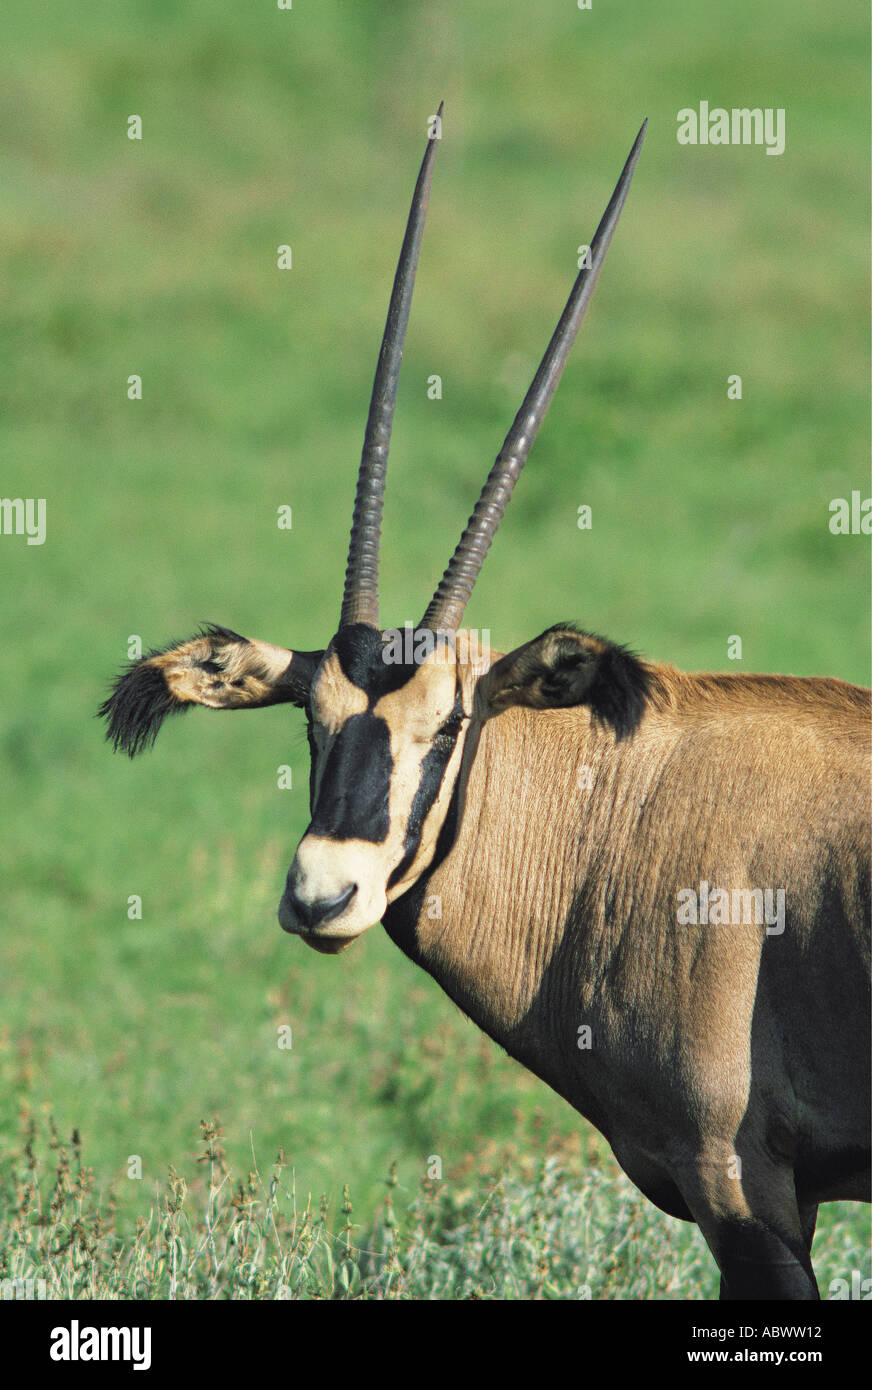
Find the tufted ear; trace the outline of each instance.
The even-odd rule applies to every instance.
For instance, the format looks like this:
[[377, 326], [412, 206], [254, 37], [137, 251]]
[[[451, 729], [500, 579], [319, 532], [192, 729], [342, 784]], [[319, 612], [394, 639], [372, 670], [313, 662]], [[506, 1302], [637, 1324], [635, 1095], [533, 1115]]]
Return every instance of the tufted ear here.
[[495, 714], [512, 705], [523, 705], [539, 709], [587, 705], [598, 719], [612, 728], [618, 740], [635, 732], [643, 714], [649, 689], [649, 674], [644, 664], [624, 648], [569, 624], [559, 624], [498, 660], [479, 682], [479, 695], [489, 713]]
[[285, 702], [300, 706], [306, 703], [314, 673], [322, 658], [323, 652], [296, 652], [244, 637], [220, 626], [207, 626], [197, 637], [163, 650], [155, 650], [130, 665], [121, 673], [109, 697], [102, 704], [98, 714], [107, 720], [107, 739], [132, 757], [152, 745], [165, 717], [197, 704], [216, 709], [257, 708]]

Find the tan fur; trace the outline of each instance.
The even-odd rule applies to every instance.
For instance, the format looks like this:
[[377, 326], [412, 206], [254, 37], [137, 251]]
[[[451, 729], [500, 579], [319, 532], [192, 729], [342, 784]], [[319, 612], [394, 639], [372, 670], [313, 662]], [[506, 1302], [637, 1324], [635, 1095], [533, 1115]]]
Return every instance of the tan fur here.
[[311, 693], [312, 711], [317, 723], [328, 736], [336, 733], [347, 720], [354, 715], [364, 713], [368, 707], [368, 700], [365, 692], [351, 683], [344, 674], [335, 653], [328, 653], [319, 669], [318, 680]]

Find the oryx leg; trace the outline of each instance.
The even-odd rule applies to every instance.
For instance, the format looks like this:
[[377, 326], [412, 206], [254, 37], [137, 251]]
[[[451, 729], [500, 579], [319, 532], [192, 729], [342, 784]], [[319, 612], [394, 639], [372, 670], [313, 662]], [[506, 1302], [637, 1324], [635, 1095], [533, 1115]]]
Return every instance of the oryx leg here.
[[801, 1217], [796, 1199], [792, 1169], [757, 1157], [745, 1163], [745, 1176], [736, 1176], [736, 1162], [698, 1162], [693, 1173], [680, 1182], [682, 1193], [709, 1246], [721, 1272], [720, 1300], [819, 1300], [819, 1293], [809, 1253], [815, 1223], [808, 1210]]

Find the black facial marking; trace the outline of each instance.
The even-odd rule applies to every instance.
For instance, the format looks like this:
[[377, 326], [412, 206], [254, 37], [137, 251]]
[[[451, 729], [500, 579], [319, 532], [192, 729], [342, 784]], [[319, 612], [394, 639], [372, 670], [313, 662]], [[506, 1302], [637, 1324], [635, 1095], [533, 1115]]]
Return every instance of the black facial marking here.
[[308, 833], [335, 840], [358, 839], [379, 843], [387, 839], [389, 828], [389, 796], [393, 761], [390, 748], [390, 735], [386, 722], [369, 712], [351, 716], [340, 729], [328, 755], [321, 780], [320, 792]]
[[307, 738], [310, 756], [309, 789], [310, 813], [314, 814], [315, 775], [317, 756], [317, 748], [314, 736], [313, 723], [310, 707], [306, 705], [305, 709], [307, 724]]
[[[350, 717], [337, 734], [324, 767], [316, 806], [312, 804], [315, 783], [314, 768], [317, 752], [310, 720], [309, 739], [313, 768], [310, 778], [311, 833], [337, 840], [360, 839], [375, 843], [385, 842], [389, 832], [389, 800], [393, 763], [388, 725], [372, 711], [380, 698], [405, 686], [419, 670], [420, 661], [384, 660], [388, 650], [383, 633], [362, 622], [340, 630], [331, 643], [344, 676], [367, 696], [368, 712]], [[404, 859], [389, 882], [403, 874], [419, 848], [424, 821], [435, 800], [462, 724], [463, 712], [459, 685], [453, 710], [435, 736], [433, 745], [425, 756], [404, 839]], [[417, 631], [403, 637], [404, 649], [415, 652]], [[428, 632], [429, 650], [433, 651], [433, 636]]]
[[392, 886], [402, 878], [412, 863], [420, 845], [424, 822], [438, 795], [447, 766], [456, 745], [463, 720], [463, 710], [461, 692], [458, 682], [454, 706], [451, 713], [443, 723], [421, 765], [421, 776], [414, 798], [405, 834], [403, 859], [391, 875], [387, 886]]
[[[354, 624], [340, 630], [333, 640], [332, 649], [336, 655], [343, 673], [351, 683], [366, 693], [371, 708], [385, 695], [402, 688], [413, 678], [419, 668], [419, 662], [384, 660], [388, 650], [383, 634], [366, 624]], [[416, 629], [410, 639], [403, 638], [404, 644], [415, 650]]]

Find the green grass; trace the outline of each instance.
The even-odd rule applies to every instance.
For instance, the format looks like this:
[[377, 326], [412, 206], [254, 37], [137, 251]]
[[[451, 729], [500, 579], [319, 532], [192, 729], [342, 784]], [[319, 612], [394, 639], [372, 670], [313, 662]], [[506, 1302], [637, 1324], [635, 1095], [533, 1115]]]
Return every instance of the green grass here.
[[[295, 1173], [282, 1152], [262, 1175], [253, 1143], [244, 1179], [231, 1173], [218, 1123], [201, 1123], [201, 1142], [194, 1163], [171, 1173], [145, 1197], [135, 1232], [119, 1233], [115, 1192], [97, 1192], [77, 1134], [65, 1145], [53, 1125], [43, 1136], [29, 1123], [8, 1177], [0, 1186], [0, 1288], [9, 1281], [29, 1297], [48, 1299], [382, 1299], [690, 1300], [717, 1297], [717, 1277], [699, 1230], [655, 1212], [625, 1177], [595, 1159], [582, 1170], [571, 1152], [554, 1147], [535, 1162], [510, 1145], [455, 1183], [424, 1177], [413, 1194], [402, 1190], [394, 1163], [380, 1185], [382, 1196], [372, 1220], [359, 1223], [350, 1184], [344, 1185], [340, 1201], [301, 1199]], [[823, 1297], [872, 1271], [872, 1257], [858, 1255], [843, 1204], [828, 1209], [816, 1239], [815, 1262]]]
[[[496, 1051], [376, 929], [342, 958], [319, 957], [282, 936], [274, 917], [286, 869], [308, 815], [301, 717], [277, 708], [243, 719], [193, 715], [166, 727], [153, 754], [135, 764], [111, 756], [93, 714], [134, 633], [147, 645], [190, 633], [201, 618], [304, 649], [324, 645], [336, 625], [357, 458], [394, 261], [429, 113], [445, 97], [446, 120], [401, 385], [386, 512], [382, 618], [397, 624], [422, 612], [567, 294], [578, 244], [590, 236], [642, 116], [651, 121], [643, 158], [593, 309], [467, 614], [503, 650], [566, 617], [686, 668], [725, 668], [728, 637], [743, 636], [744, 668], [868, 678], [868, 541], [827, 532], [828, 500], [867, 487], [866, 60], [864, 21], [848, 5], [718, 0], [704, 15], [686, 0], [654, 6], [529, 6], [299, 3], [288, 13], [216, 0], [84, 0], [73, 9], [12, 7], [0, 16], [0, 163], [5, 209], [0, 234], [0, 493], [48, 499], [47, 544], [0, 536], [3, 660], [0, 664], [3, 932], [0, 947], [0, 1164], [15, 1163], [19, 1113], [80, 1130], [98, 1192], [114, 1183], [119, 1229], [127, 1231], [205, 1116], [221, 1113], [232, 1170], [247, 1172], [251, 1134], [261, 1155], [285, 1152], [301, 1203], [325, 1190], [336, 1213], [347, 1181], [360, 1222], [375, 1222], [391, 1163], [408, 1201], [436, 1153], [448, 1185], [475, 1189], [462, 1221], [486, 1188], [489, 1145], [544, 1159], [547, 1139], [578, 1144], [615, 1180], [605, 1147], [558, 1098]], [[677, 146], [675, 111], [700, 99], [787, 108], [787, 152]], [[865, 1248], [866, 1216], [838, 1211], [845, 1250]], [[293, 244], [294, 270], [276, 270], [276, 246]], [[276, 507], [293, 505], [294, 531], [277, 531]], [[726, 400], [729, 373], [742, 373], [743, 401]], [[143, 142], [125, 138], [130, 113], [143, 116]], [[576, 529], [578, 504], [593, 506], [593, 531]], [[143, 375], [144, 400], [126, 399], [129, 374]], [[276, 768], [293, 765], [294, 790], [277, 790]], [[142, 1156], [143, 1183], [126, 1180], [129, 1155]], [[128, 895], [143, 897], [142, 921], [127, 919]], [[443, 376], [442, 401], [426, 399], [432, 372]], [[293, 1049], [278, 1049], [279, 1026], [293, 1028]]]

